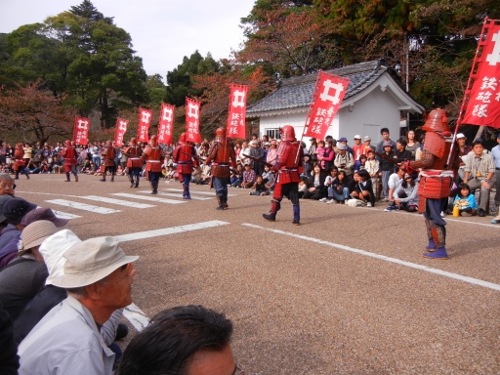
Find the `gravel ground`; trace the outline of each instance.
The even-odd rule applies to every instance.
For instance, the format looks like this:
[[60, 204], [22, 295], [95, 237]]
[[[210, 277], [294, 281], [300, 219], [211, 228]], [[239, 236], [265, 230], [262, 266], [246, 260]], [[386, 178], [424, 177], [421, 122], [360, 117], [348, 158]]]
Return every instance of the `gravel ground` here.
[[[132, 200], [111, 195], [118, 192], [135, 193], [148, 189], [146, 181], [142, 180], [140, 189], [130, 189], [125, 177], [117, 177], [115, 182], [100, 183], [97, 176], [80, 176], [80, 182], [64, 183], [63, 175], [33, 175], [31, 179], [17, 181], [17, 195], [39, 205], [82, 216], [66, 226], [82, 238], [130, 233], [217, 220], [227, 223], [223, 226], [121, 243], [126, 253], [141, 256], [136, 265], [138, 273], [134, 287], [134, 302], [150, 317], [161, 310], [182, 304], [200, 304], [224, 312], [235, 324], [233, 343], [238, 362], [251, 373], [265, 374], [500, 374], [500, 291], [388, 261], [392, 258], [490, 282], [500, 284], [498, 248], [499, 225], [489, 225], [491, 217], [447, 218], [449, 261], [432, 261], [421, 257], [425, 246], [425, 228], [421, 215], [398, 212], [383, 212], [384, 204], [371, 208], [354, 208], [311, 201], [301, 201], [302, 215], [300, 227], [292, 226], [292, 205], [285, 200], [275, 222], [267, 222], [260, 216], [269, 210], [270, 197], [248, 196], [248, 190], [230, 189], [229, 210], [217, 211], [215, 199], [190, 201], [175, 205], [134, 200], [138, 202], [156, 204], [154, 208], [138, 209], [91, 201], [79, 197], [90, 194]], [[117, 209], [123, 212], [105, 215], [54, 205], [44, 201], [58, 198]], [[160, 191], [181, 188], [180, 184], [161, 182]], [[195, 192], [209, 192], [209, 187], [192, 185], [192, 195], [204, 196]], [[355, 249], [388, 257], [379, 259], [349, 251]]]

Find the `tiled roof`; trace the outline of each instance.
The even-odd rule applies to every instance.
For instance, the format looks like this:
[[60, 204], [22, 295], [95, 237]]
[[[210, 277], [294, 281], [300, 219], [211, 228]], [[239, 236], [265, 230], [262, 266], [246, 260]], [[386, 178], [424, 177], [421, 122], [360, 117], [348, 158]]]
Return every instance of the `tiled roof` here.
[[[280, 87], [275, 91], [266, 97], [247, 107], [247, 114], [284, 109], [307, 107], [311, 104], [312, 96], [317, 77], [317, 73], [307, 75], [289, 78], [282, 81]], [[383, 74], [388, 68], [382, 65], [379, 59], [374, 61], [364, 62], [340, 68], [326, 71], [329, 73], [351, 79], [344, 99], [344, 100], [359, 93], [369, 86]]]

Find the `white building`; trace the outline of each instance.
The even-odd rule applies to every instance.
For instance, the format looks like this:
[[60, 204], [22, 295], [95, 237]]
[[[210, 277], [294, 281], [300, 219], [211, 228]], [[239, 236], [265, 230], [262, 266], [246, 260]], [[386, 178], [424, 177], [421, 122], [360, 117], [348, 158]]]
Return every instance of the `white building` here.
[[[326, 135], [331, 135], [335, 140], [345, 136], [351, 144], [354, 136], [358, 134], [363, 137], [367, 135], [372, 138], [372, 145], [381, 140], [380, 129], [385, 127], [389, 129], [393, 140], [399, 138], [401, 126], [407, 123], [401, 120], [406, 112], [421, 114], [424, 110], [423, 106], [416, 102], [401, 86], [393, 77], [390, 69], [379, 60], [374, 60], [327, 71], [335, 75], [349, 78], [350, 82], [342, 104]], [[312, 95], [317, 77], [317, 73], [283, 80], [277, 90], [247, 108], [247, 119], [259, 118], [260, 122], [260, 134], [279, 138], [279, 128], [285, 125], [293, 125], [298, 139], [302, 136], [307, 114], [312, 100]]]

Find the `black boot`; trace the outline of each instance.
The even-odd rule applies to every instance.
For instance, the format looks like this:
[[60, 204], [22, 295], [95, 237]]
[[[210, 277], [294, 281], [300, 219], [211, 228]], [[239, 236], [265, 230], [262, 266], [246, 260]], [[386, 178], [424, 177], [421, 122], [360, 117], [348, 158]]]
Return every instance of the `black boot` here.
[[71, 173], [67, 172], [66, 173], [67, 180], [64, 182], [70, 182], [70, 174]]
[[111, 175], [111, 182], [114, 182], [114, 178], [115, 174], [113, 172]]
[[262, 215], [264, 219], [265, 219], [269, 221], [275, 221], [276, 215], [276, 213], [272, 212], [267, 213], [269, 214], [264, 214]]

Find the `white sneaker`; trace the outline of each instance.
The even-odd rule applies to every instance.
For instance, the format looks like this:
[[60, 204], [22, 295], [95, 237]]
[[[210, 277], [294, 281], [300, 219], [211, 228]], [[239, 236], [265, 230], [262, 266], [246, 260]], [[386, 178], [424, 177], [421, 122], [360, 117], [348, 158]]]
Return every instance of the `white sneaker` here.
[[335, 204], [336, 203], [334, 199], [330, 199], [332, 200], [328, 200], [327, 203], [330, 204]]
[[326, 198], [322, 198], [318, 201], [322, 202], [326, 202], [329, 200]]
[[441, 210], [440, 215], [443, 219], [446, 215], [443, 210], [442, 212]]
[[371, 202], [367, 202], [367, 207], [372, 207], [372, 203]]

